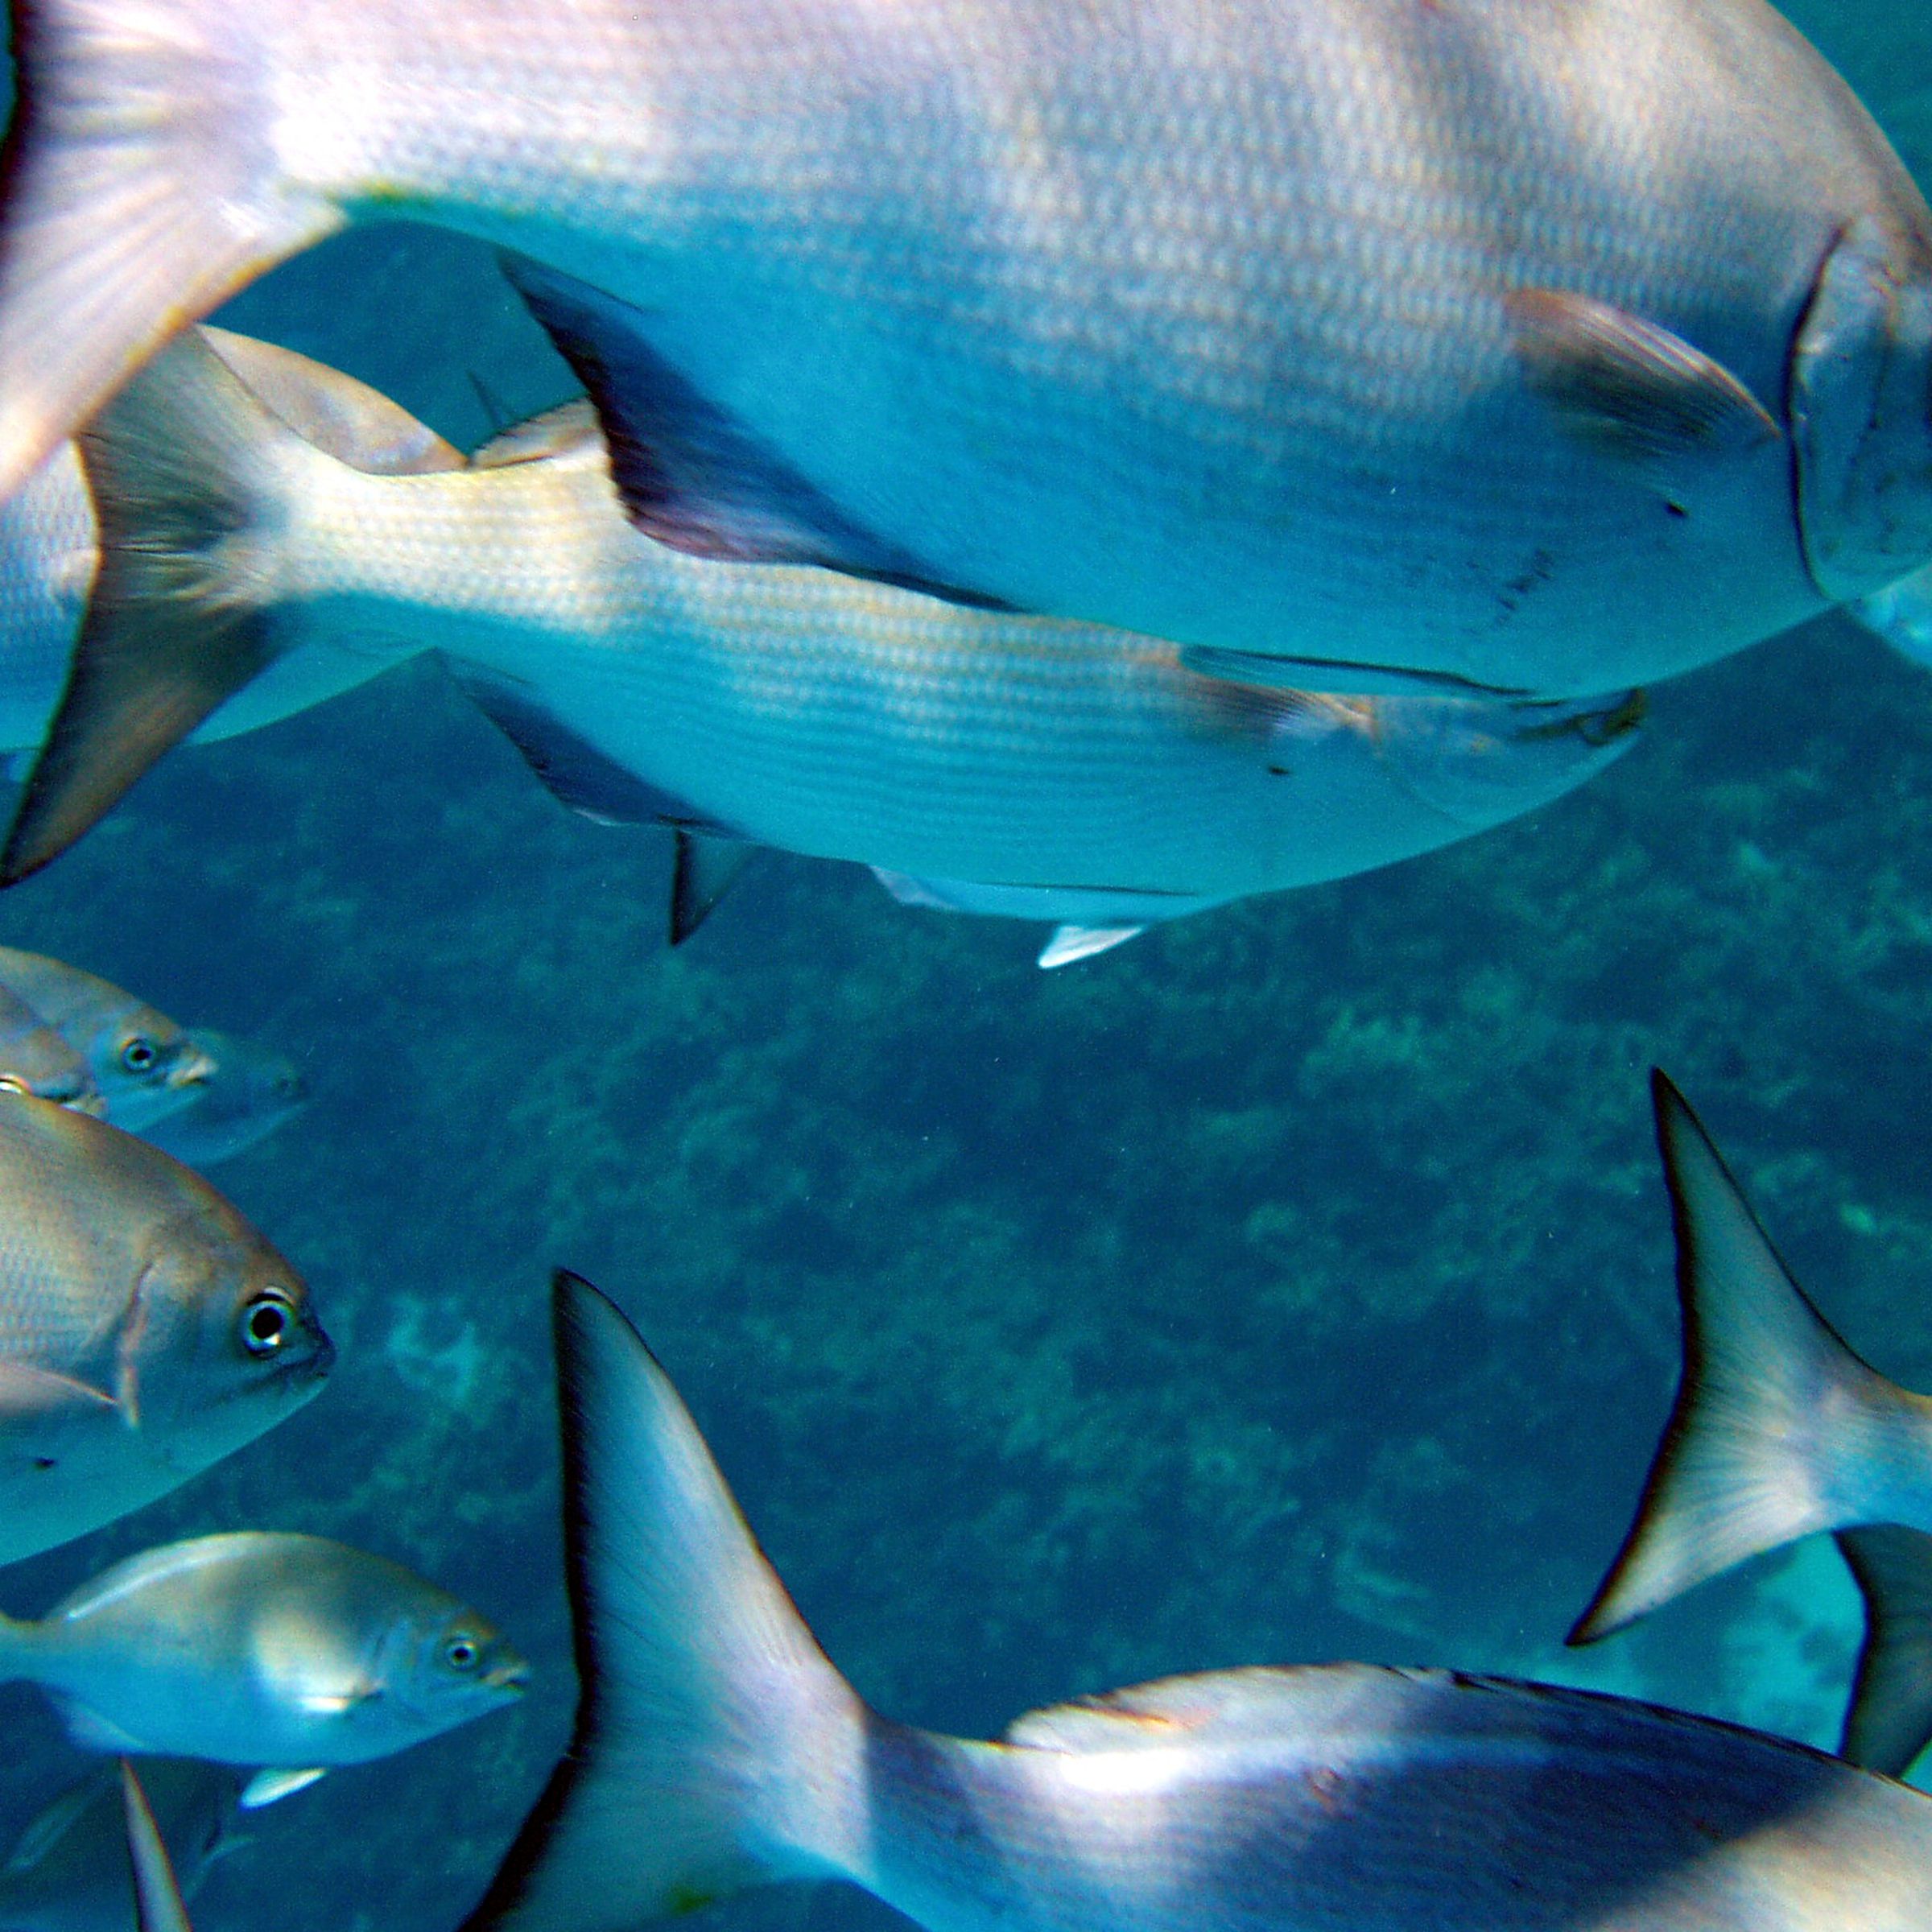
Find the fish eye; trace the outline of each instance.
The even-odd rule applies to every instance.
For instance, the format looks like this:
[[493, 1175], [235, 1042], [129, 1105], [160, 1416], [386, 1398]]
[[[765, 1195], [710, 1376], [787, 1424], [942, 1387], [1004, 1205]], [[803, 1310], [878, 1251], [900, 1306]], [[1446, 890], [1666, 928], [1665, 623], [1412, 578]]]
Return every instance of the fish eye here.
[[242, 1348], [251, 1356], [264, 1358], [278, 1352], [287, 1340], [295, 1321], [292, 1304], [284, 1291], [270, 1288], [250, 1300], [243, 1309], [238, 1332]]
[[121, 1065], [128, 1071], [138, 1075], [153, 1069], [159, 1056], [155, 1043], [145, 1035], [137, 1034], [130, 1038], [122, 1046], [119, 1055]]
[[473, 1669], [480, 1660], [481, 1648], [470, 1637], [457, 1636], [448, 1640], [444, 1647], [443, 1657], [445, 1663], [454, 1670], [466, 1672]]

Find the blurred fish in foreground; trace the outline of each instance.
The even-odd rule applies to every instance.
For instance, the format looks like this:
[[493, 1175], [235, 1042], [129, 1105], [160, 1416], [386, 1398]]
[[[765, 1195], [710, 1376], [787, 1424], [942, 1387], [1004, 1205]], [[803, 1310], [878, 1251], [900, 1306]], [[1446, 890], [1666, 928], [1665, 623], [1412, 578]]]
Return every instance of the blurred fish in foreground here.
[[153, 1121], [141, 1137], [192, 1167], [204, 1168], [234, 1157], [254, 1146], [309, 1104], [308, 1085], [293, 1059], [270, 1047], [216, 1030], [196, 1026], [190, 1034], [194, 1046], [209, 1063], [208, 1072], [196, 1083], [188, 1104]]
[[1835, 1530], [1866, 1603], [1867, 1629], [1842, 1747], [1852, 1761], [1901, 1776], [1932, 1738], [1932, 1401], [1889, 1382], [1855, 1355], [1790, 1275], [1703, 1127], [1668, 1078], [1652, 1073], [1657, 1137], [1671, 1199], [1683, 1333], [1683, 1370], [1674, 1406], [1622, 1550], [1569, 1638], [1578, 1645], [1604, 1637], [1744, 1560], [1818, 1531]]
[[138, 1773], [130, 1759], [124, 1756], [118, 1761], [123, 1797], [127, 1851], [132, 1870], [134, 1897], [138, 1932], [192, 1932], [183, 1894], [163, 1837]]
[[1558, 1932], [1579, 1926], [1642, 1926], [1649, 1932], [1908, 1932], [1932, 1913], [1932, 1799], [1815, 1752], [1734, 1728], [1613, 1698], [1449, 1673], [1343, 1665], [1179, 1677], [1029, 1714], [991, 1744], [902, 1727], [868, 1711], [819, 1649], [758, 1549], [671, 1382], [613, 1305], [573, 1276], [555, 1286], [568, 1559], [582, 1692], [574, 1742], [469, 1926], [546, 1932], [621, 1932], [749, 1887], [796, 1877], [844, 1877], [935, 1932], [1052, 1927], [1055, 1932], [1423, 1926], [1437, 1932]]
[[0, 945], [0, 988], [26, 1005], [82, 1055], [114, 1125], [138, 1133], [167, 1113], [191, 1103], [196, 1086], [210, 1071], [211, 1063], [179, 1023], [109, 981], [58, 960]]
[[0, 1085], [8, 1085], [97, 1117], [105, 1116], [106, 1105], [87, 1063], [79, 1051], [16, 995], [0, 986]]
[[102, 1122], [31, 1096], [0, 1091], [0, 1563], [60, 1544], [155, 1500], [283, 1420], [318, 1392], [334, 1358], [299, 1277], [271, 1246], [200, 1177], [141, 1141]]
[[327, 1768], [384, 1757], [502, 1707], [520, 1695], [527, 1666], [487, 1620], [447, 1592], [390, 1560], [316, 1536], [244, 1531], [191, 1539], [130, 1556], [81, 1586], [36, 1622], [0, 1618], [0, 1678], [34, 1682], [56, 1699], [73, 1740], [87, 1749], [191, 1757], [266, 1769], [250, 1781], [242, 1802], [263, 1804], [319, 1778]]
[[[1446, 844], [1567, 791], [1628, 748], [1643, 707], [1636, 694], [1553, 703], [1438, 698], [1339, 698], [1253, 687], [1190, 671], [1171, 646], [1081, 625], [972, 610], [828, 572], [699, 561], [642, 538], [621, 516], [605, 441], [585, 406], [569, 406], [502, 436], [465, 469], [404, 476], [367, 473], [295, 434], [192, 332], [176, 340], [89, 429], [82, 444], [101, 518], [104, 557], [68, 691], [7, 847], [8, 876], [32, 869], [83, 830], [166, 743], [159, 720], [187, 730], [264, 666], [322, 652], [440, 650], [460, 683], [564, 802], [600, 820], [671, 823], [680, 836], [672, 937], [684, 936], [722, 893], [751, 844], [866, 863], [889, 873], [902, 898], [1050, 921], [1113, 937], [1233, 898], [1340, 877]], [[613, 333], [630, 328], [630, 315], [580, 291]]]
[[[122, 1778], [118, 1768], [102, 1766], [60, 1794], [24, 1828], [0, 1868], [0, 1932], [130, 1932], [136, 1920]], [[233, 1823], [242, 1779], [234, 1769], [192, 1761], [156, 1758], [143, 1761], [140, 1780], [181, 1893], [192, 1899], [213, 1862], [243, 1842]]]
[[[1510, 0], [1366, 10], [1356, 0], [935, 0], [885, 6], [862, 0], [580, 0], [562, 10], [445, 0], [23, 0], [14, 8], [18, 98], [0, 241], [0, 495], [21, 482], [165, 337], [266, 268], [354, 221], [414, 217], [500, 242], [649, 308], [646, 336], [605, 385], [656, 425], [620, 479], [641, 527], [699, 556], [829, 567], [977, 602], [1165, 636], [1288, 686], [1588, 693], [1689, 668], [1889, 582], [1932, 558], [1932, 216], [1876, 125], [1817, 52], [1760, 0]], [[597, 353], [557, 316], [558, 341], [583, 364]]]

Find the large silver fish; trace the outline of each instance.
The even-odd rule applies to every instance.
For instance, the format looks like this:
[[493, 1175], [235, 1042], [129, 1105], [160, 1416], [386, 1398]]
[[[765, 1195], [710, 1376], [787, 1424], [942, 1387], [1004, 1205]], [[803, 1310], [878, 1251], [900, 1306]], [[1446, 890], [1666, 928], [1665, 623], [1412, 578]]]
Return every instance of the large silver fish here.
[[189, 1104], [213, 1063], [178, 1022], [106, 980], [49, 956], [0, 945], [0, 988], [30, 1008], [82, 1056], [112, 1124], [130, 1132], [140, 1132], [167, 1113]]
[[318, 1392], [334, 1356], [299, 1278], [279, 1254], [199, 1176], [139, 1140], [100, 1121], [32, 1096], [0, 1090], [0, 1563], [11, 1562], [71, 1539], [155, 1500], [283, 1420]]
[[559, 316], [557, 336], [603, 397], [654, 428], [619, 464], [631, 512], [652, 533], [705, 556], [815, 564], [1172, 639], [1297, 686], [1447, 680], [1560, 695], [1597, 691], [1706, 662], [1932, 559], [1932, 215], [1875, 124], [1816, 52], [1761, 0], [576, 0], [565, 9], [482, 0], [36, 0], [14, 6], [19, 99], [0, 246], [0, 493], [19, 484], [173, 329], [272, 264], [354, 221], [417, 217], [499, 242], [646, 309], [641, 353], [609, 369]]
[[71, 1593], [38, 1622], [0, 1619], [0, 1678], [32, 1681], [54, 1697], [76, 1743], [98, 1751], [186, 1756], [274, 1769], [253, 1781], [242, 1802], [263, 1802], [322, 1775], [325, 1768], [385, 1757], [509, 1703], [520, 1694], [527, 1666], [487, 1620], [447, 1592], [390, 1560], [312, 1535], [247, 1532], [192, 1538], [126, 1558]]
[[1790, 1276], [1701, 1124], [1667, 1077], [1652, 1074], [1657, 1136], [1672, 1204], [1685, 1358], [1676, 1401], [1624, 1546], [1569, 1640], [1585, 1644], [1609, 1635], [1744, 1560], [1814, 1533], [1834, 1530], [1866, 1601], [1867, 1629], [1842, 1748], [1856, 1761], [1901, 1776], [1932, 1738], [1932, 1401], [1889, 1381], [1854, 1354]]
[[[122, 1778], [117, 1768], [105, 1765], [57, 1797], [24, 1828], [0, 1868], [0, 1932], [133, 1932], [135, 1919]], [[233, 1769], [188, 1760], [144, 1760], [140, 1781], [181, 1892], [192, 1898], [213, 1864], [238, 1843], [232, 1823], [243, 1779]]]
[[253, 1147], [308, 1104], [310, 1096], [307, 1084], [293, 1059], [270, 1047], [213, 1029], [196, 1027], [190, 1038], [212, 1063], [188, 1105], [157, 1119], [142, 1130], [142, 1137], [191, 1166], [203, 1168], [227, 1160]]
[[758, 1550], [673, 1387], [619, 1313], [585, 1283], [564, 1277], [556, 1289], [569, 1563], [583, 1694], [574, 1743], [470, 1926], [547, 1932], [622, 1932], [721, 1895], [784, 1878], [838, 1876], [858, 1884], [932, 1932], [1918, 1932], [1932, 1912], [1932, 1799], [1816, 1752], [1748, 1732], [1615, 1699], [1452, 1674], [1344, 1665], [1177, 1678], [1026, 1715], [996, 1744], [942, 1737], [870, 1712], [820, 1652]]
[[[265, 409], [205, 344], [188, 334], [159, 357], [85, 434], [85, 458], [101, 516], [105, 557], [68, 696], [7, 850], [14, 872], [39, 864], [94, 817], [162, 740], [158, 716], [190, 721], [278, 653], [439, 646], [461, 681], [565, 801], [602, 819], [669, 820], [683, 832], [675, 932], [688, 931], [747, 842], [869, 864], [896, 875], [902, 897], [1071, 924], [1055, 957], [1207, 905], [1356, 872], [1447, 844], [1565, 792], [1627, 748], [1641, 706], [1630, 694], [1587, 701], [1328, 697], [1245, 685], [1188, 670], [1171, 646], [1082, 625], [972, 609], [824, 571], [697, 560], [643, 538], [620, 514], [605, 443], [586, 407], [572, 406], [499, 439], [468, 469], [407, 476], [373, 474], [318, 450]], [[585, 291], [577, 295], [615, 334], [630, 318]], [[197, 535], [216, 522], [231, 535], [212, 547]]]

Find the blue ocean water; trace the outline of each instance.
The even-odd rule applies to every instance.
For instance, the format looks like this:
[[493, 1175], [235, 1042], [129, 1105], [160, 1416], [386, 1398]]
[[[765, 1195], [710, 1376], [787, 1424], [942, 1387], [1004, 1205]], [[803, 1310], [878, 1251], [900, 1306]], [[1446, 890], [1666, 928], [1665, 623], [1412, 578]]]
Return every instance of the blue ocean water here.
[[[431, 667], [419, 663], [271, 732], [177, 756], [74, 854], [0, 902], [0, 937], [106, 973], [180, 1018], [270, 1038], [296, 1056], [317, 1095], [310, 1112], [217, 1178], [306, 1273], [343, 1356], [324, 1397], [278, 1432], [147, 1513], [0, 1577], [0, 1608], [31, 1612], [120, 1553], [213, 1527], [305, 1528], [397, 1556], [485, 1608], [536, 1665], [522, 1707], [322, 1785], [256, 1817], [199, 1902], [201, 1932], [273, 1921], [283, 1932], [452, 1926], [479, 1889], [567, 1737], [573, 1692], [559, 1557], [545, 1282], [563, 1262], [617, 1296], [677, 1377], [768, 1550], [830, 1654], [878, 1707], [923, 1724], [984, 1734], [1030, 1705], [1177, 1670], [1344, 1657], [1503, 1670], [1610, 1687], [1831, 1742], [1856, 1636], [1856, 1604], [1828, 1544], [1762, 1563], [1584, 1656], [1559, 1642], [1619, 1541], [1670, 1398], [1677, 1352], [1669, 1233], [1642, 1079], [1660, 1061], [1703, 1112], [1798, 1275], [1860, 1350], [1899, 1380], [1932, 1389], [1932, 1195], [1926, 1179], [1932, 982], [1932, 679], [1834, 618], [1656, 691], [1646, 741], [1586, 791], [1517, 826], [1385, 873], [1200, 917], [1054, 976], [1035, 970], [1032, 928], [903, 910], [855, 869], [768, 856], [688, 947], [665, 951], [666, 842], [566, 815]], [[424, 230], [363, 232], [276, 273], [221, 317], [362, 375], [464, 444], [490, 429], [477, 386], [519, 415], [572, 386], [481, 250]], [[1794, 10], [1932, 176], [1932, 34], [1896, 3]], [[0, 1827], [25, 1818], [77, 1763], [35, 1695], [1, 1692]], [[821, 1920], [881, 1909], [834, 1898], [796, 1907]]]

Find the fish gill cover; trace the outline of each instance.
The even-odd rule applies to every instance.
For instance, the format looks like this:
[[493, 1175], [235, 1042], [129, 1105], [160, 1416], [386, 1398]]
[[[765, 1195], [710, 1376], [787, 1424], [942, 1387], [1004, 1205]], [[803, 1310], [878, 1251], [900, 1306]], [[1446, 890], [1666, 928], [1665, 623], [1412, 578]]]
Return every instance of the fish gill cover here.
[[[1837, 617], [1657, 690], [1647, 742], [1579, 795], [1471, 844], [1386, 872], [1203, 915], [1055, 976], [1037, 972], [1027, 929], [900, 909], [857, 869], [767, 857], [689, 947], [662, 946], [669, 841], [569, 817], [426, 663], [270, 731], [178, 756], [60, 866], [0, 900], [0, 939], [89, 965], [171, 1012], [278, 1042], [315, 1094], [303, 1118], [222, 1171], [225, 1190], [304, 1268], [342, 1352], [327, 1399], [139, 1517], [7, 1572], [0, 1604], [26, 1613], [131, 1549], [222, 1526], [304, 1530], [384, 1550], [488, 1608], [535, 1667], [519, 1708], [261, 1813], [200, 1895], [200, 1932], [251, 1923], [267, 1888], [280, 1932], [452, 1924], [485, 1880], [568, 1733], [571, 1697], [543, 1281], [564, 1260], [617, 1294], [669, 1364], [807, 1620], [864, 1695], [905, 1719], [985, 1735], [1029, 1707], [1178, 1670], [1340, 1656], [1566, 1677], [1832, 1742], [1855, 1644], [1855, 1598], [1821, 1542], [1714, 1586], [1598, 1654], [1562, 1657], [1560, 1640], [1620, 1534], [1669, 1397], [1677, 1357], [1669, 1233], [1641, 1079], [1659, 1060], [1695, 1097], [1790, 1262], [1863, 1354], [1903, 1382], [1931, 1385], [1932, 683]], [[279, 271], [221, 316], [356, 373], [466, 445], [491, 430], [480, 394], [521, 415], [572, 386], [481, 250], [418, 230], [375, 230]], [[1932, 43], [1915, 0], [1839, 9], [1814, 0], [1790, 10], [1894, 126], [1922, 180], [1932, 157]], [[24, 1823], [67, 1769], [56, 1723], [19, 1687], [2, 1692], [4, 1818]], [[821, 1922], [872, 1909], [837, 1897], [796, 1908]]]

